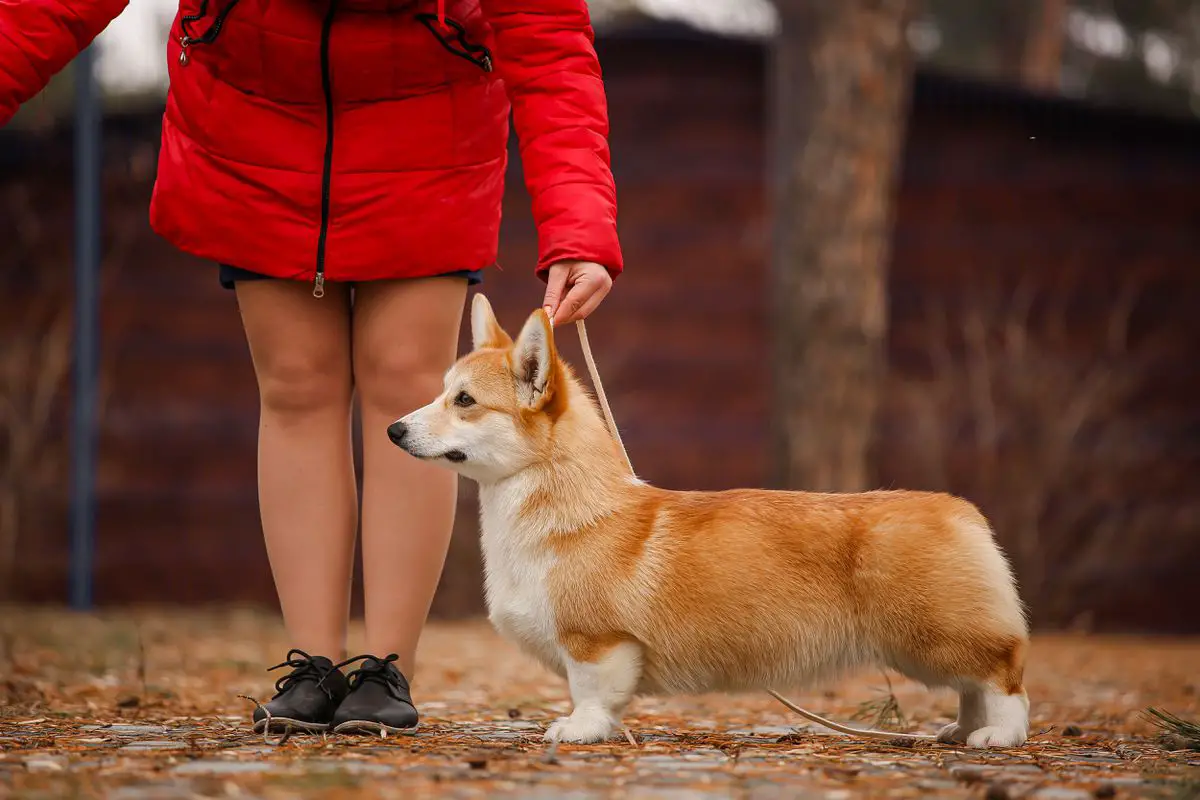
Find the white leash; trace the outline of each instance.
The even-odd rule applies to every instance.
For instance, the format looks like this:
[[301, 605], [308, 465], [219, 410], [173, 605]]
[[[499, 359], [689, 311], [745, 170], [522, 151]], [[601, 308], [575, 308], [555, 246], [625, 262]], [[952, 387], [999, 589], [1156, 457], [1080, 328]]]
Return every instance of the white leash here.
[[[811, 721], [841, 733], [857, 737], [891, 740], [901, 740], [909, 743], [919, 740], [931, 740], [937, 737], [926, 734], [915, 734], [856, 728], [842, 725], [801, 708], [772, 689], [767, 689], [766, 692], [790, 710]], [[610, 433], [618, 445], [629, 468], [633, 472], [632, 464], [621, 438], [604, 391], [597, 367], [590, 347], [584, 320], [580, 319], [576, 323], [579, 340], [592, 383]]]

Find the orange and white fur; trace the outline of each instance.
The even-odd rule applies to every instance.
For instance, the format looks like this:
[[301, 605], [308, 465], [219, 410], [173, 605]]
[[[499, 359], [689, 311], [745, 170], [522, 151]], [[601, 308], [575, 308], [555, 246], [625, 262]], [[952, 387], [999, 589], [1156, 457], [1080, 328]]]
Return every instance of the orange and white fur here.
[[444, 464], [479, 484], [489, 617], [498, 631], [568, 681], [574, 710], [548, 727], [546, 740], [585, 743], [606, 740], [621, 730], [620, 715], [634, 695], [795, 688], [869, 664], [892, 669], [932, 687], [952, 687], [961, 696], [957, 721], [941, 730], [939, 740], [979, 747], [1021, 745], [1027, 738], [1028, 704], [1022, 681], [1028, 638], [1026, 621], [1007, 561], [995, 543], [987, 521], [971, 503], [945, 494], [899, 491], [835, 494], [750, 490], [683, 492], [651, 487], [631, 473], [591, 397], [556, 353], [552, 325], [541, 309], [529, 318], [515, 342], [501, 329], [485, 297], [475, 296], [471, 316], [474, 349], [447, 371], [441, 396], [390, 426], [392, 441], [414, 456]]

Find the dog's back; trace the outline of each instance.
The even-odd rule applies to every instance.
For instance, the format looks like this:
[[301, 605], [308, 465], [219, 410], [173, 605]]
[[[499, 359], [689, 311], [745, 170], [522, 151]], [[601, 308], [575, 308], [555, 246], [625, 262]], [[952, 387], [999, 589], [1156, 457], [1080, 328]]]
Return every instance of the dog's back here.
[[[840, 495], [741, 490], [713, 493], [678, 493], [647, 487], [630, 487], [635, 499], [621, 512], [586, 530], [554, 538], [555, 565], [549, 572], [547, 585], [559, 631], [600, 636], [626, 632], [645, 645], [643, 691], [686, 692], [749, 689], [806, 683], [863, 663], [882, 662], [932, 683], [945, 684], [944, 675], [968, 665], [941, 663], [965, 651], [960, 638], [966, 631], [1016, 644], [1025, 638], [1025, 624], [1008, 569], [979, 513], [967, 502], [947, 495], [910, 492], [876, 492]], [[915, 660], [911, 641], [923, 642], [928, 658]]]

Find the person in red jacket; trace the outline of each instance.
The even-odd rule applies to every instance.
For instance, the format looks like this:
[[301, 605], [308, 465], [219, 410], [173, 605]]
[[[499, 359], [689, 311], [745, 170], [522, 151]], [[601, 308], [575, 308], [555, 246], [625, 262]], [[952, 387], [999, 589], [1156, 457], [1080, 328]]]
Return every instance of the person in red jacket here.
[[[547, 282], [544, 303], [558, 325], [587, 316], [601, 302], [621, 268], [604, 90], [585, 0], [182, 0], [167, 43], [170, 85], [150, 214], [153, 229], [183, 250], [219, 265], [220, 283], [235, 290], [260, 391], [259, 499], [266, 546], [292, 649], [274, 699], [255, 714], [255, 727], [412, 732], [418, 721], [406, 677], [412, 674], [416, 646], [445, 560], [455, 507], [456, 478], [451, 472], [417, 462], [388, 442], [387, 425], [439, 393], [442, 373], [454, 359], [467, 287], [496, 259], [511, 110], [538, 232], [537, 275]], [[116, 17], [128, 0], [0, 0], [0, 126]], [[364, 476], [361, 514], [368, 655], [335, 664], [344, 654], [358, 507], [350, 435], [351, 401], [356, 393], [362, 408]]]

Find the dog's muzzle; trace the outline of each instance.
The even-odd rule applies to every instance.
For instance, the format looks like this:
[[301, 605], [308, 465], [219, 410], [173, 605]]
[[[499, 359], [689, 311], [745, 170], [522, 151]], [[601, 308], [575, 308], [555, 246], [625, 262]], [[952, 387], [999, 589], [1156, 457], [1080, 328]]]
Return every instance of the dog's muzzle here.
[[[403, 421], [397, 421], [388, 426], [387, 430], [388, 436], [392, 443], [414, 456], [426, 459], [432, 456], [412, 452], [407, 443], [408, 426]], [[460, 450], [454, 449], [444, 453], [439, 457], [456, 464], [465, 462], [467, 458], [466, 454]]]

